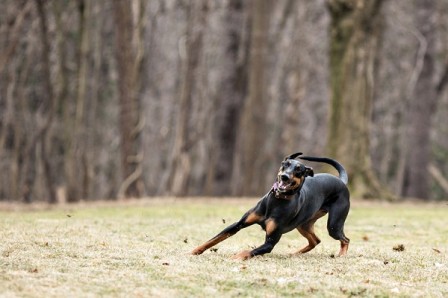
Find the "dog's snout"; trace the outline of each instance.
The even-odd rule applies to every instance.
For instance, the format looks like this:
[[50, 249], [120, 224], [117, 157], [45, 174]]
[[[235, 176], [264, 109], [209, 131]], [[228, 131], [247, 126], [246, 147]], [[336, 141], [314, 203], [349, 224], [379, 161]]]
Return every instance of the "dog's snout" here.
[[282, 174], [280, 178], [281, 178], [281, 180], [285, 182], [289, 180], [289, 176], [285, 174]]

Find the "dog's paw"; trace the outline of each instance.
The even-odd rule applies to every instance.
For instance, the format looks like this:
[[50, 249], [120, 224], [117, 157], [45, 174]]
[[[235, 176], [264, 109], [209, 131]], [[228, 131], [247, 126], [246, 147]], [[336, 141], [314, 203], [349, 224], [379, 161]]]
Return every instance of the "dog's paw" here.
[[195, 248], [192, 252], [191, 250], [191, 255], [199, 255], [203, 253], [204, 251], [202, 248], [198, 247], [199, 248]]
[[253, 257], [252, 252], [249, 250], [245, 250], [233, 256], [232, 259], [236, 260], [240, 260], [243, 261], [249, 259]]

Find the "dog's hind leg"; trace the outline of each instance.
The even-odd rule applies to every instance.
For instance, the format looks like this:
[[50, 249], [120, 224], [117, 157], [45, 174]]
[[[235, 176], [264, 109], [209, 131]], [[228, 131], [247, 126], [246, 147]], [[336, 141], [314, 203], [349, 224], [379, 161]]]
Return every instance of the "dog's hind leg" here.
[[350, 206], [348, 191], [341, 194], [337, 200], [330, 206], [329, 212], [329, 216], [327, 224], [327, 229], [331, 237], [335, 239], [340, 241], [341, 245], [340, 249], [339, 256], [344, 256], [347, 252], [350, 240], [345, 236], [344, 231], [344, 224], [348, 214]]
[[323, 216], [326, 215], [327, 212], [323, 210], [319, 210], [310, 220], [303, 225], [299, 226], [297, 229], [303, 237], [304, 236], [308, 241], [308, 245], [293, 254], [294, 255], [306, 253], [315, 248], [321, 241], [315, 234], [314, 231], [314, 225], [317, 220]]

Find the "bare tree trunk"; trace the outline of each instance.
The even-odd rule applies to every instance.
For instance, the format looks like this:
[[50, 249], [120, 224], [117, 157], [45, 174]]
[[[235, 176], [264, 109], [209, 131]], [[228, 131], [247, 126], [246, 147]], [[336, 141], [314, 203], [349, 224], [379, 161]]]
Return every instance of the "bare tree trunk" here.
[[45, 0], [36, 0], [39, 19], [40, 23], [41, 39], [43, 47], [42, 48], [42, 68], [45, 93], [44, 105], [41, 108], [42, 112], [46, 114], [46, 118], [37, 136], [41, 144], [41, 157], [43, 165], [45, 180], [46, 185], [49, 197], [48, 199], [50, 203], [57, 203], [55, 184], [52, 167], [49, 157], [51, 154], [51, 133], [50, 127], [54, 119], [55, 107], [55, 99], [54, 92], [51, 81], [50, 60], [50, 54], [51, 50], [48, 35], [47, 16], [45, 10]]
[[16, 96], [17, 102], [17, 115], [15, 118], [14, 132], [15, 140], [14, 157], [16, 165], [12, 167], [17, 169], [17, 173], [10, 179], [17, 179], [10, 185], [15, 185], [13, 188], [13, 197], [25, 203], [31, 203], [33, 198], [31, 194], [34, 186], [35, 176], [36, 176], [35, 155], [37, 141], [37, 137], [33, 136], [34, 137], [27, 136], [27, 120], [25, 116], [30, 109], [26, 99], [26, 91], [28, 87], [25, 82], [27, 82], [31, 72], [31, 67], [34, 62], [36, 44], [28, 46], [25, 57], [24, 65], [19, 77], [19, 82], [22, 82], [18, 89], [18, 92]]
[[141, 1], [114, 0], [113, 5], [115, 26], [116, 30], [116, 53], [118, 69], [118, 83], [120, 103], [120, 124], [121, 146], [121, 161], [123, 181], [118, 192], [118, 197], [140, 197], [144, 192], [141, 163], [143, 159], [140, 146], [140, 136], [141, 124], [139, 96], [138, 95], [140, 85], [139, 82], [140, 79], [139, 74], [142, 58], [142, 54], [133, 37], [136, 31], [141, 30], [140, 23], [141, 14], [139, 12], [136, 17], [138, 21], [135, 23], [132, 11], [132, 5], [137, 3], [137, 9], [141, 9]]
[[442, 96], [444, 90], [448, 84], [448, 54], [445, 60], [445, 64], [443, 72], [439, 81], [437, 85], [436, 89], [438, 96]]
[[261, 193], [259, 187], [263, 180], [262, 172], [263, 158], [264, 134], [266, 107], [264, 96], [265, 92], [264, 87], [264, 76], [263, 72], [264, 66], [264, 54], [266, 46], [266, 38], [269, 13], [269, 1], [265, 0], [251, 1], [252, 7], [251, 31], [249, 57], [248, 84], [248, 94], [246, 99], [241, 117], [239, 128], [237, 146], [237, 153], [235, 156], [233, 170], [232, 193], [235, 195], [253, 195]]
[[8, 46], [0, 56], [0, 74], [2, 73], [15, 51], [20, 40], [20, 32], [24, 24], [24, 20], [26, 19], [30, 12], [32, 7], [31, 1], [27, 1], [20, 5], [22, 6], [18, 10], [17, 15], [14, 19], [13, 23], [11, 25], [10, 34]]
[[192, 103], [192, 91], [201, 53], [203, 41], [203, 34], [204, 26], [207, 10], [207, 5], [205, 1], [195, 1], [194, 4], [190, 4], [187, 28], [186, 41], [186, 48], [183, 66], [182, 77], [179, 99], [179, 110], [175, 133], [175, 138], [172, 156], [173, 160], [170, 170], [170, 176], [171, 182], [170, 189], [170, 193], [177, 196], [183, 196], [187, 195], [189, 178], [191, 169], [191, 159], [189, 152], [193, 141], [190, 132], [190, 114]]
[[428, 200], [430, 195], [429, 188], [429, 178], [428, 169], [430, 162], [431, 153], [430, 132], [432, 124], [431, 121], [437, 105], [438, 97], [438, 87], [435, 80], [435, 32], [436, 34], [435, 14], [436, 2], [433, 0], [419, 0], [415, 2], [416, 4], [416, 17], [415, 15], [416, 26], [419, 33], [423, 49], [422, 56], [416, 58], [423, 60], [416, 63], [421, 63], [421, 70], [418, 76], [412, 98], [410, 102], [408, 122], [408, 132], [407, 153], [405, 160], [403, 194], [405, 196], [418, 198]]
[[[13, 151], [14, 160], [10, 162], [10, 168], [11, 172], [8, 176], [9, 186], [9, 191], [4, 191], [9, 198], [14, 198], [18, 196], [19, 166], [16, 161], [19, 155], [19, 140], [24, 136], [19, 133], [20, 122], [15, 101], [18, 97], [15, 93], [23, 94], [23, 86], [20, 85], [20, 76], [16, 75], [16, 70], [11, 68], [9, 72], [4, 70], [8, 70], [8, 65], [14, 64], [14, 54], [22, 36], [21, 31], [23, 28], [26, 20], [29, 15], [32, 8], [32, 1], [20, 3], [15, 8], [16, 15], [12, 23], [8, 23], [7, 38], [8, 43], [7, 46], [0, 55], [0, 81], [8, 82], [4, 98], [0, 93], [0, 104], [3, 110], [0, 114], [0, 157], [2, 157], [5, 147], [6, 140], [12, 129], [13, 133], [14, 141], [14, 153]], [[28, 74], [29, 64], [25, 64], [24, 73]]]
[[90, 12], [92, 8], [92, 1], [86, 0], [78, 0], [80, 38], [79, 49], [79, 64], [77, 84], [78, 88], [76, 106], [75, 123], [74, 128], [75, 140], [73, 147], [75, 150], [75, 159], [79, 175], [77, 185], [77, 196], [73, 199], [77, 200], [82, 199], [87, 199], [88, 194], [87, 193], [89, 181], [88, 168], [86, 157], [87, 154], [85, 130], [86, 116], [85, 117], [87, 88], [88, 66], [88, 55], [90, 48], [89, 26], [90, 18]]
[[372, 105], [376, 71], [376, 63], [382, 28], [381, 8], [382, 0], [358, 0], [354, 1], [338, 0], [328, 0], [327, 3], [331, 14], [330, 41], [330, 66], [332, 93], [329, 128], [329, 155], [339, 160], [348, 170], [353, 196], [360, 197], [381, 198], [388, 195], [381, 187], [372, 169], [369, 149], [370, 149], [369, 139]]
[[[53, 4], [53, 12], [55, 19], [55, 41], [57, 62], [55, 86], [55, 98], [58, 107], [57, 111], [57, 115], [61, 122], [61, 130], [59, 133], [64, 152], [63, 157], [64, 182], [59, 188], [64, 190], [64, 194], [68, 195], [68, 200], [75, 196], [73, 189], [74, 187], [72, 183], [74, 177], [78, 176], [73, 173], [73, 168], [70, 157], [73, 129], [73, 123], [70, 111], [71, 100], [69, 100], [69, 73], [67, 65], [68, 63], [68, 54], [65, 45], [66, 34], [63, 19], [63, 2], [59, 1], [55, 1]], [[67, 200], [67, 197], [58, 196], [58, 200], [63, 201]]]
[[213, 100], [213, 107], [211, 123], [211, 135], [208, 143], [210, 156], [206, 170], [206, 180], [204, 191], [206, 195], [225, 195], [231, 187], [233, 160], [235, 150], [239, 120], [246, 90], [247, 74], [243, 67], [247, 61], [247, 39], [242, 32], [247, 28], [243, 0], [232, 0], [215, 9], [210, 17], [216, 19], [208, 24], [208, 46], [213, 47], [214, 51], [209, 51], [211, 57], [206, 57], [209, 67], [213, 70], [220, 69], [219, 73], [215, 71], [218, 75], [208, 77], [207, 85], [210, 93], [208, 100]]
[[[67, 200], [69, 202], [74, 202], [79, 200], [85, 198], [85, 187], [84, 182], [86, 174], [84, 170], [83, 162], [85, 158], [86, 150], [85, 136], [84, 134], [85, 120], [84, 118], [87, 86], [88, 66], [89, 38], [89, 21], [90, 1], [82, 0], [77, 0], [77, 5], [79, 22], [78, 29], [79, 38], [77, 41], [77, 55], [76, 90], [76, 97], [74, 115], [70, 112], [70, 101], [67, 100], [67, 76], [64, 58], [60, 60], [60, 73], [59, 77], [60, 81], [61, 89], [59, 96], [59, 100], [62, 107], [62, 115], [65, 129], [64, 134], [64, 143], [65, 147], [64, 162], [64, 166]], [[63, 38], [64, 34], [61, 19], [62, 12], [60, 3], [55, 3], [56, 19], [58, 26], [58, 37]], [[62, 45], [59, 45], [59, 54], [63, 57], [67, 56]]]
[[97, 22], [93, 25], [92, 23], [91, 40], [91, 56], [93, 60], [93, 63], [91, 67], [91, 94], [89, 102], [90, 104], [88, 109], [86, 112], [86, 125], [89, 129], [86, 132], [86, 152], [84, 162], [85, 166], [84, 187], [82, 197], [86, 199], [93, 199], [98, 195], [98, 190], [94, 187], [95, 177], [95, 169], [98, 163], [97, 158], [98, 152], [100, 148], [96, 144], [96, 139], [95, 135], [99, 128], [100, 121], [97, 120], [98, 110], [98, 102], [101, 95], [100, 87], [101, 77], [101, 66], [103, 59], [101, 52], [102, 39], [101, 38], [101, 26], [98, 26], [102, 21], [97, 19], [100, 17], [99, 12], [104, 4], [96, 2], [91, 2], [91, 18]]

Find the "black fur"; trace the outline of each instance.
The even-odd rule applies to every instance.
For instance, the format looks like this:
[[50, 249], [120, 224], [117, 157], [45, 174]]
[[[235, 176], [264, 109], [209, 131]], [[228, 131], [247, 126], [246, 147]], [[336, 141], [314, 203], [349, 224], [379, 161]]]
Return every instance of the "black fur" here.
[[[296, 228], [310, 243], [296, 253], [304, 253], [314, 248], [321, 241], [314, 233], [314, 222], [319, 218], [328, 213], [327, 229], [331, 237], [341, 242], [341, 247], [339, 255], [344, 255], [348, 248], [349, 240], [344, 233], [344, 224], [350, 208], [349, 191], [346, 185], [348, 181], [348, 176], [343, 166], [333, 159], [316, 157], [299, 156], [303, 153], [295, 153], [285, 158], [279, 171], [277, 181], [269, 192], [260, 200], [256, 206], [247, 211], [239, 221], [231, 225], [202, 245], [193, 250], [192, 254], [201, 254], [206, 250], [238, 232], [239, 230], [254, 224], [259, 224], [266, 232], [265, 243], [250, 251], [244, 251], [236, 256], [236, 258], [245, 259], [271, 252], [283, 234]], [[314, 174], [313, 169], [304, 165], [294, 158], [298, 158], [305, 160], [327, 163], [335, 167], [339, 173], [339, 177], [328, 174]]]

